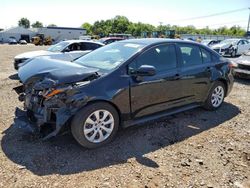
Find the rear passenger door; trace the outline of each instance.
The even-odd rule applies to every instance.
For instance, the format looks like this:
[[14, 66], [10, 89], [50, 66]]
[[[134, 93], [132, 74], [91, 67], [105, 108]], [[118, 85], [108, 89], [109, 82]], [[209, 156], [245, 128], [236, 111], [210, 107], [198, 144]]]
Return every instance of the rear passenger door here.
[[179, 48], [179, 53], [181, 58], [180, 80], [180, 84], [182, 87], [182, 93], [184, 97], [185, 101], [185, 104], [187, 104], [204, 101], [207, 95], [210, 86], [210, 82], [212, 65], [212, 60], [211, 53], [207, 50], [206, 49], [194, 44], [180, 43], [177, 45]]

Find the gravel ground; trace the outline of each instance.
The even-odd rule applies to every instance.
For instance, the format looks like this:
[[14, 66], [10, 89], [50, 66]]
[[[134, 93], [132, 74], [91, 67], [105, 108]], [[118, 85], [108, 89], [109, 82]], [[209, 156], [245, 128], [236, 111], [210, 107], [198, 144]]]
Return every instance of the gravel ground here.
[[0, 45], [0, 102], [1, 106], [0, 113], [0, 187], [137, 187], [176, 187], [180, 188], [191, 187], [250, 187], [250, 81], [242, 80], [236, 80], [233, 90], [221, 108], [214, 112], [209, 112], [199, 108], [171, 116], [154, 123], [149, 123], [142, 126], [129, 128], [119, 132], [117, 137], [113, 142], [102, 148], [91, 150], [85, 149], [79, 146], [70, 134], [57, 137], [45, 142], [40, 140], [34, 136], [26, 133], [13, 125], [14, 112], [16, 107], [23, 106], [17, 99], [17, 94], [11, 89], [19, 84], [15, 77], [16, 72], [13, 67], [13, 57], [19, 53], [46, 48], [31, 45], [21, 46]]

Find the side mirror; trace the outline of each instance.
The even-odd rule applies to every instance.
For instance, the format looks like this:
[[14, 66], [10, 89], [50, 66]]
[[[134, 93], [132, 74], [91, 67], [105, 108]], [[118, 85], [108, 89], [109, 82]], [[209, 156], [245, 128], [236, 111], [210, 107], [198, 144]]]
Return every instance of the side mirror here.
[[154, 66], [146, 65], [142, 65], [136, 70], [135, 75], [138, 76], [154, 76], [156, 74], [156, 70]]

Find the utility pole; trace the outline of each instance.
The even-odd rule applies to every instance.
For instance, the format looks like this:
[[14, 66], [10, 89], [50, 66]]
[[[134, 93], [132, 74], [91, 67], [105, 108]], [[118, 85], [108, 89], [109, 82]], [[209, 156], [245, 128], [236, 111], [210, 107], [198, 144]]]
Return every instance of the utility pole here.
[[249, 17], [248, 21], [247, 32], [249, 31], [250, 19], [250, 6], [249, 9]]

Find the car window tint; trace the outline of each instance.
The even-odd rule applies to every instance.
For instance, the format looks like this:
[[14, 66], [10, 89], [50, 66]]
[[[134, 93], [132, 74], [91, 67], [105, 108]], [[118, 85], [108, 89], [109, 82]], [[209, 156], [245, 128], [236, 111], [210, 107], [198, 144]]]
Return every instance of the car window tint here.
[[76, 51], [81, 50], [81, 48], [79, 44], [78, 43], [74, 43], [70, 45], [69, 48], [70, 51]]
[[244, 40], [243, 42], [244, 44], [248, 44], [248, 41]]
[[81, 50], [84, 50], [82, 51], [87, 50], [94, 50], [100, 47], [100, 45], [98, 44], [92, 43], [88, 43], [84, 42], [86, 43], [81, 43]]
[[[135, 60], [136, 66], [136, 68], [138, 68], [142, 65], [150, 65], [155, 67], [158, 73], [159, 72], [160, 72], [176, 68], [177, 64], [176, 55], [175, 46], [170, 44], [171, 45], [163, 45], [155, 47], [152, 48], [145, 52], [141, 55]], [[134, 65], [131, 65], [132, 69]]]
[[202, 48], [201, 49], [202, 55], [203, 63], [210, 63], [211, 61], [211, 56], [210, 52], [209, 52], [206, 50]]
[[183, 62], [183, 66], [187, 67], [190, 66], [195, 65], [202, 64], [202, 59], [201, 52], [198, 46], [187, 44], [178, 44], [178, 45], [180, 48], [182, 56]]

